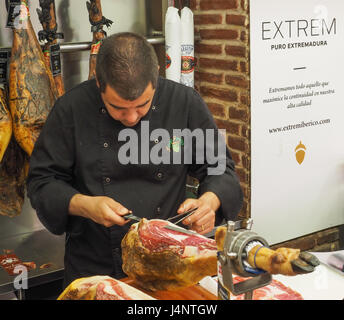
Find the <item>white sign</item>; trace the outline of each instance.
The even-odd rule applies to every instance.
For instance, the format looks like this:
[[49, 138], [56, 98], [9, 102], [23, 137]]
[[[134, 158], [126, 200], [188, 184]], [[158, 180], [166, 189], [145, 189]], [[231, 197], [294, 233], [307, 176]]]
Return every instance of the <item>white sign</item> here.
[[253, 230], [266, 238], [269, 243], [274, 244], [344, 223], [344, 83], [343, 79], [344, 65], [344, 1], [340, 0], [255, 0], [250, 2], [251, 78], [251, 177], [252, 198], [251, 212], [254, 223]]

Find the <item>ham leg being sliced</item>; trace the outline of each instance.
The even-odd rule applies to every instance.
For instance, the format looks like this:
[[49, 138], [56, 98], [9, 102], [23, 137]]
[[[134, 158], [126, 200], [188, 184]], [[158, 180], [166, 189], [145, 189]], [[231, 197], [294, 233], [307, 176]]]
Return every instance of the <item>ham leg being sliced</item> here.
[[217, 274], [217, 252], [216, 241], [197, 234], [189, 235], [163, 227], [169, 224], [173, 225], [166, 221], [157, 219], [149, 220], [143, 218], [140, 222], [132, 225], [129, 231], [122, 241], [122, 247], [123, 269], [125, 273], [144, 289], [151, 290], [174, 290], [196, 284], [205, 276], [211, 276]]

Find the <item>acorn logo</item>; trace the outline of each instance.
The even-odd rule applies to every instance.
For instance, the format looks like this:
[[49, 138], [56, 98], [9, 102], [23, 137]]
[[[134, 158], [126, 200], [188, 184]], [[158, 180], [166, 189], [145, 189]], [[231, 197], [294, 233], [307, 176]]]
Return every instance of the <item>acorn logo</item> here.
[[305, 145], [303, 145], [301, 141], [300, 141], [299, 145], [295, 148], [295, 154], [297, 162], [301, 165], [304, 160], [306, 152], [306, 148]]

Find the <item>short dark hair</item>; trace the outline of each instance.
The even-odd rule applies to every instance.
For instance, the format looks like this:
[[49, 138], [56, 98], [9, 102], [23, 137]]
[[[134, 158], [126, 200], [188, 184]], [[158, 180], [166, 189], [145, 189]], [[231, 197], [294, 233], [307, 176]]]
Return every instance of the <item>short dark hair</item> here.
[[122, 32], [110, 36], [104, 39], [98, 54], [96, 66], [96, 75], [100, 88], [101, 92], [105, 92], [107, 84], [113, 88], [123, 99], [134, 100], [138, 98], [144, 91], [151, 81], [153, 88], [156, 88], [157, 81], [159, 76], [158, 61], [154, 48], [144, 37], [135, 33], [127, 32]]

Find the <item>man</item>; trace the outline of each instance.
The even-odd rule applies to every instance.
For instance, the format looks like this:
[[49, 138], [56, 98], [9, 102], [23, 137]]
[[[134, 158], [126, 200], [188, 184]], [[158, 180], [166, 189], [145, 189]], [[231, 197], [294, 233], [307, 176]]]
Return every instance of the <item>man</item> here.
[[[208, 171], [216, 166], [205, 154], [199, 159], [200, 150], [209, 149], [219, 153], [218, 144], [209, 143], [204, 147], [184, 146], [184, 140], [173, 135], [174, 129], [188, 129], [202, 133], [209, 129], [218, 132], [214, 121], [204, 102], [195, 90], [158, 76], [158, 62], [153, 47], [141, 36], [131, 33], [121, 33], [108, 37], [103, 43], [97, 59], [96, 79], [84, 82], [68, 92], [56, 102], [36, 143], [31, 159], [28, 180], [28, 195], [43, 225], [54, 234], [66, 234], [65, 263], [65, 286], [76, 278], [94, 275], [108, 275], [118, 279], [123, 278], [120, 244], [130, 225], [123, 216], [131, 211], [139, 217], [165, 219], [193, 208], [199, 208], [184, 222], [185, 226], [203, 234], [212, 230], [216, 220], [234, 219], [242, 206], [242, 193], [228, 149], [224, 150], [224, 171], [210, 175]], [[161, 138], [149, 139], [153, 131], [171, 133], [171, 138], [159, 152], [172, 157], [192, 151], [192, 163], [169, 163], [165, 161], [157, 163], [152, 155], [155, 148], [165, 141]], [[185, 199], [187, 174], [200, 180], [199, 199]], [[128, 142], [133, 147], [129, 151], [132, 161], [126, 161]], [[135, 138], [130, 142], [122, 138], [131, 135]], [[143, 129], [149, 130], [148, 136]]]

